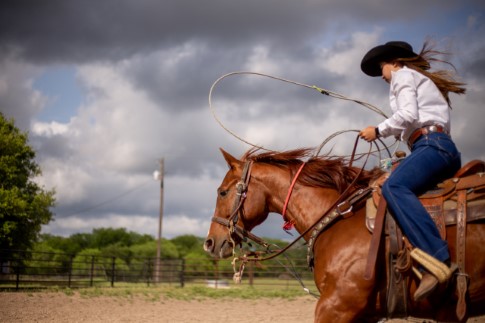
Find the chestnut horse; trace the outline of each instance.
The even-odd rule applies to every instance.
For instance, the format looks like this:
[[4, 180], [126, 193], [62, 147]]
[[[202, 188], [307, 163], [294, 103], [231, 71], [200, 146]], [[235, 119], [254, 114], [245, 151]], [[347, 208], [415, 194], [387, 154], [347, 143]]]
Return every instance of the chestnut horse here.
[[[299, 149], [291, 151], [257, 153], [253, 150], [248, 152], [239, 160], [220, 149], [230, 168], [217, 191], [218, 195], [213, 219], [203, 248], [214, 257], [225, 258], [233, 256], [234, 248], [243, 241], [232, 229], [237, 228], [236, 232], [247, 233], [265, 220], [270, 212], [285, 214], [285, 220], [292, 223], [307, 242], [312, 237], [308, 230], [330, 209], [335, 207], [335, 202], [348, 186], [356, 188], [367, 187], [375, 171], [365, 171], [359, 173], [360, 169], [348, 166], [344, 159], [310, 156], [311, 149]], [[314, 280], [320, 294], [315, 310], [315, 322], [351, 322], [380, 319], [386, 316], [385, 300], [386, 280], [386, 262], [382, 251], [378, 257], [375, 274], [371, 278], [363, 279], [372, 235], [365, 226], [365, 207], [359, 207], [353, 210], [353, 215], [337, 219], [319, 235], [314, 243]], [[469, 278], [467, 303], [469, 316], [485, 313], [485, 222], [481, 220], [467, 224], [466, 250], [472, 251], [466, 259], [466, 267]], [[409, 301], [408, 315], [456, 322], [454, 287], [449, 287], [440, 293], [434, 293], [426, 300], [419, 302]], [[450, 253], [454, 262], [456, 228], [448, 227]], [[408, 288], [411, 296], [416, 288], [416, 278], [410, 277]], [[286, 207], [288, 192], [297, 171], [301, 171], [291, 191], [291, 197]], [[358, 174], [360, 180], [354, 181]], [[300, 169], [305, 160], [305, 166]]]

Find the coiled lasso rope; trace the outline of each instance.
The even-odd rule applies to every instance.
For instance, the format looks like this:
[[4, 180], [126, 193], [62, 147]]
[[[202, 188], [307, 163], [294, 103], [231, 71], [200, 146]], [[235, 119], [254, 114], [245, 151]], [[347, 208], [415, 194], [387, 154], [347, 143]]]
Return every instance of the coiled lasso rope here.
[[[212, 104], [212, 95], [217, 84], [227, 77], [237, 75], [253, 75], [265, 77], [279, 81], [288, 83], [314, 90], [318, 91], [322, 94], [339, 99], [344, 100], [351, 101], [363, 106], [368, 109], [386, 118], [388, 118], [386, 114], [382, 110], [371, 104], [360, 100], [350, 98], [323, 88], [312, 86], [302, 83], [278, 77], [262, 73], [247, 71], [238, 71], [225, 74], [218, 78], [212, 85], [209, 92], [209, 107], [213, 116], [222, 128], [239, 140], [255, 148], [269, 151], [269, 149], [249, 142], [236, 134], [225, 126], [218, 117]], [[315, 155], [318, 155], [325, 144], [338, 135], [348, 132], [354, 132], [359, 130], [342, 130], [344, 131], [339, 131], [331, 135], [324, 140], [317, 150]]]

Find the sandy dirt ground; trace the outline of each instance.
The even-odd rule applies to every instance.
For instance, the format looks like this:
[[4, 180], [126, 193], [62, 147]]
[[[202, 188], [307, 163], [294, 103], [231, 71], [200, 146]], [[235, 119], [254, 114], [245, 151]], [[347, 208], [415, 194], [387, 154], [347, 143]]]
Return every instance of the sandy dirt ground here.
[[[276, 323], [280, 322], [291, 323], [298, 323], [313, 322], [314, 299], [309, 297], [298, 298], [293, 300], [270, 298], [254, 300], [208, 299], [191, 301], [168, 299], [149, 299], [142, 297], [85, 297], [78, 294], [68, 295], [60, 292], [40, 293], [9, 293], [0, 293], [0, 322], [26, 322], [80, 322], [99, 323], [122, 322], [139, 322], [148, 323], [155, 322], [170, 323], [175, 322], [240, 323], [249, 322], [266, 323]], [[468, 322], [485, 322], [485, 320], [479, 320], [473, 319]], [[393, 320], [388, 322], [407, 322], [402, 320]]]
[[255, 300], [209, 299], [190, 301], [169, 299], [151, 300], [141, 297], [124, 298], [120, 297], [84, 297], [77, 294], [69, 295], [62, 293], [0, 293], [0, 322], [81, 322], [98, 323], [121, 322], [160, 322], [164, 323], [181, 322], [205, 322], [209, 323], [256, 322], [297, 322], [301, 323], [313, 321], [314, 300], [310, 298], [301, 298], [293, 300], [284, 300], [271, 298]]

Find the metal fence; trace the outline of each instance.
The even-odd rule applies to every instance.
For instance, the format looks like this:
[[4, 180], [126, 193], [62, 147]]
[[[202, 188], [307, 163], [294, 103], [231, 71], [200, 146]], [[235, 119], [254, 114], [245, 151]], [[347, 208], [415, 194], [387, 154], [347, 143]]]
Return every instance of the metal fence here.
[[[232, 281], [234, 270], [231, 260], [218, 260], [206, 258], [166, 259], [161, 259], [158, 267], [156, 258], [143, 258], [133, 257], [127, 258], [92, 255], [73, 255], [57, 253], [17, 251], [7, 257], [3, 256], [0, 249], [0, 289], [13, 289], [42, 288], [53, 286], [73, 288], [101, 286], [114, 286], [119, 283], [142, 283], [147, 285], [166, 284], [183, 287], [187, 284], [202, 284], [210, 287], [221, 288], [228, 286], [228, 282]], [[313, 276], [309, 270], [304, 259], [294, 259], [290, 261], [283, 259], [259, 263], [249, 262], [244, 269], [245, 281], [252, 286], [267, 286], [292, 287], [299, 286], [300, 282], [294, 277], [311, 283]], [[236, 269], [240, 269], [239, 264]]]

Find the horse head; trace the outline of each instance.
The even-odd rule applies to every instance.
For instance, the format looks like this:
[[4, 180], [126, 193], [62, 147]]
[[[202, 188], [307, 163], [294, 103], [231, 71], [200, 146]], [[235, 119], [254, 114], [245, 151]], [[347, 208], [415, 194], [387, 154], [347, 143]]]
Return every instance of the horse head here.
[[267, 195], [259, 180], [253, 176], [256, 167], [251, 160], [239, 160], [228, 153], [221, 149], [222, 154], [228, 165], [229, 169], [217, 191], [217, 197], [216, 206], [207, 237], [204, 244], [204, 250], [215, 257], [222, 258], [226, 258], [231, 256], [235, 247], [241, 243], [244, 238], [244, 233], [248, 232], [267, 218], [269, 211], [266, 201]]

